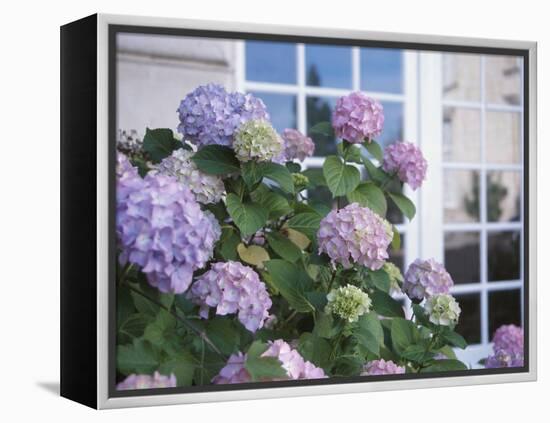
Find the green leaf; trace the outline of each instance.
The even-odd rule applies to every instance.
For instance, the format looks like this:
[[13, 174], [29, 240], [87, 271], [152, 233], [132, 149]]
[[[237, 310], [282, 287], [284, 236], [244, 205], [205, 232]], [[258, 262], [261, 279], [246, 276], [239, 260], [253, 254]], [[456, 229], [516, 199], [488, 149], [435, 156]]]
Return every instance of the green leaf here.
[[216, 145], [206, 145], [193, 155], [192, 159], [199, 169], [205, 173], [217, 175], [225, 175], [240, 172], [240, 164], [236, 157], [232, 149], [224, 146]]
[[417, 304], [412, 304], [412, 306], [413, 312], [417, 322], [421, 325], [426, 327], [430, 327], [431, 325], [426, 314], [424, 310], [424, 308]]
[[376, 141], [372, 140], [363, 143], [363, 145], [368, 152], [381, 163], [382, 163], [383, 159], [383, 151], [381, 147]]
[[369, 274], [370, 279], [375, 287], [384, 292], [387, 293], [389, 292], [391, 283], [390, 278], [386, 271], [382, 268], [375, 271], [369, 270], [368, 274]]
[[362, 160], [369, 175], [370, 179], [380, 184], [384, 183], [390, 179], [389, 175], [380, 168], [375, 166], [372, 162], [369, 157], [363, 157]]
[[416, 344], [407, 346], [402, 352], [401, 355], [404, 359], [416, 362], [417, 363], [422, 363], [426, 360], [431, 358], [433, 355], [433, 353], [427, 352], [425, 346]]
[[230, 228], [223, 228], [221, 237], [219, 244], [218, 242], [219, 251], [222, 257], [226, 260], [237, 260], [237, 247], [241, 240], [237, 233], [237, 229], [232, 227]]
[[161, 364], [158, 370], [160, 374], [166, 375], [173, 374], [175, 375], [178, 387], [183, 386], [191, 386], [195, 369], [198, 366], [195, 359], [188, 351], [182, 350], [177, 355], [172, 357], [168, 360]]
[[285, 165], [290, 172], [293, 173], [297, 173], [301, 172], [301, 166], [300, 164], [296, 162], [291, 162], [289, 161], [285, 163]]
[[245, 362], [245, 368], [248, 372], [252, 381], [257, 381], [273, 379], [287, 379], [287, 372], [282, 368], [281, 362], [275, 357], [262, 357], [261, 355], [267, 350], [268, 346], [260, 341], [254, 341], [251, 345], [247, 353], [247, 358]]
[[157, 356], [150, 343], [141, 339], [135, 339], [132, 345], [119, 345], [117, 348], [116, 361], [117, 359], [117, 370], [121, 373], [127, 375], [133, 373], [153, 373], [159, 367], [159, 361]]
[[206, 333], [214, 345], [224, 354], [229, 355], [237, 351], [240, 344], [240, 332], [235, 328], [235, 323], [228, 319], [219, 318], [215, 318], [208, 321], [206, 325]]
[[279, 233], [274, 232], [270, 233], [267, 233], [266, 236], [269, 246], [282, 258], [293, 263], [297, 261], [302, 255], [301, 250], [290, 240], [286, 237]]
[[270, 162], [261, 164], [261, 170], [262, 176], [271, 180], [277, 183], [283, 191], [290, 193], [294, 193], [294, 185], [292, 176], [288, 168], [282, 165], [276, 163]]
[[402, 305], [396, 300], [386, 293], [379, 290], [375, 290], [371, 295], [374, 310], [379, 314], [383, 316], [390, 317], [404, 317], [404, 313]]
[[158, 315], [157, 313], [156, 319], [145, 328], [144, 339], [152, 343], [153, 345], [162, 346], [163, 343], [167, 335], [175, 329], [176, 325], [176, 321], [175, 317], [163, 309], [160, 309]]
[[290, 219], [287, 223], [288, 227], [304, 234], [311, 239], [315, 239], [320, 224], [321, 216], [315, 213], [302, 213], [296, 215]]
[[405, 216], [410, 220], [414, 218], [416, 211], [415, 205], [412, 201], [402, 194], [396, 193], [387, 192], [388, 195]]
[[323, 174], [323, 173], [322, 169], [318, 168], [309, 168], [302, 172], [302, 174], [308, 178], [310, 183], [310, 187], [313, 188], [319, 186], [327, 186], [327, 183]]
[[370, 181], [359, 183], [359, 185], [354, 190], [347, 194], [347, 198], [351, 203], [356, 202], [360, 204], [361, 206], [369, 208], [379, 215], [385, 217], [387, 209], [387, 203], [383, 191]]
[[315, 320], [315, 324], [313, 333], [317, 336], [324, 338], [330, 339], [337, 334], [337, 330], [335, 330], [334, 321], [332, 315], [323, 313], [324, 312], [317, 312]]
[[150, 130], [152, 129], [147, 128], [143, 141], [143, 148], [150, 156], [153, 162], [157, 163], [166, 157], [172, 154], [173, 151], [177, 149], [182, 148], [182, 144], [179, 140], [175, 139], [172, 130], [163, 128]]
[[449, 359], [447, 360], [437, 360], [431, 365], [425, 368], [421, 369], [421, 373], [453, 371], [468, 370], [467, 366], [459, 360], [453, 359]]
[[264, 268], [263, 263], [269, 260], [270, 257], [266, 249], [258, 245], [251, 245], [247, 247], [244, 243], [240, 243], [237, 247], [237, 251], [239, 256], [242, 261], [248, 264], [252, 264], [260, 269]]
[[141, 337], [143, 335], [145, 328], [150, 322], [151, 318], [147, 315], [139, 313], [135, 313], [130, 315], [120, 323], [118, 330], [118, 335], [126, 335], [130, 340]]
[[327, 156], [323, 165], [323, 173], [328, 186], [334, 197], [335, 196], [343, 196], [354, 190], [360, 182], [360, 175], [359, 171], [355, 166], [344, 164], [340, 158], [336, 156]]
[[398, 354], [402, 354], [402, 353], [407, 347], [415, 342], [415, 328], [414, 324], [410, 321], [406, 320], [402, 318], [393, 318], [391, 325], [391, 336], [392, 340], [393, 348]]
[[309, 134], [317, 134], [322, 135], [326, 137], [334, 137], [334, 130], [330, 122], [329, 122], [323, 121], [325, 122], [320, 122], [316, 124], [309, 129]]
[[457, 347], [461, 349], [465, 349], [467, 347], [467, 343], [465, 339], [459, 334], [456, 332], [449, 329], [445, 330], [442, 334], [443, 339], [453, 345], [453, 346]]
[[286, 198], [279, 194], [272, 192], [265, 184], [261, 184], [258, 188], [251, 193], [251, 197], [254, 201], [259, 203], [268, 211], [270, 219], [277, 219], [291, 212], [290, 206]]
[[276, 259], [266, 262], [265, 265], [271, 277], [271, 282], [279, 292], [287, 301], [292, 308], [298, 311], [307, 313], [315, 310], [314, 306], [308, 301], [305, 295], [305, 290], [311, 286], [311, 281], [306, 273], [293, 264], [283, 260]]
[[446, 345], [439, 349], [439, 352], [443, 354], [450, 359], [456, 359], [456, 355], [453, 349], [453, 348], [448, 345]]
[[251, 188], [262, 180], [263, 176], [261, 168], [261, 165], [254, 161], [249, 161], [241, 164], [241, 174], [243, 179], [248, 187]]
[[344, 158], [347, 162], [362, 163], [362, 159], [360, 147], [353, 144], [348, 143], [346, 140], [337, 144], [337, 151], [340, 156]]
[[392, 229], [393, 235], [391, 243], [391, 246], [394, 251], [399, 251], [401, 247], [401, 237], [399, 232], [395, 225], [392, 225]]
[[249, 202], [245, 203], [242, 202], [237, 195], [231, 193], [227, 195], [226, 202], [227, 209], [229, 214], [244, 236], [252, 235], [265, 225], [268, 217], [268, 212], [259, 204]]
[[314, 335], [314, 334], [306, 332], [299, 337], [298, 350], [304, 359], [311, 362], [317, 366], [324, 368], [330, 366], [331, 362], [330, 358], [331, 348], [330, 343], [325, 339]]
[[383, 330], [378, 317], [375, 313], [372, 312], [365, 315], [361, 316], [353, 332], [354, 336], [361, 345], [374, 354], [378, 356], [380, 352], [380, 347], [383, 343], [384, 338], [383, 334]]

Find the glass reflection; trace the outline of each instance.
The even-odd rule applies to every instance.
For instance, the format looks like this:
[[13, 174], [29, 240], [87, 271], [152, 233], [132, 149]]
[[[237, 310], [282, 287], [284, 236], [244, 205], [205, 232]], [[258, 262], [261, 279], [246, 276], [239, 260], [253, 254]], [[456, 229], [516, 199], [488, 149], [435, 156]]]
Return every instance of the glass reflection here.
[[478, 171], [466, 170], [444, 170], [444, 176], [443, 197], [444, 205], [444, 223], [454, 223], [475, 222], [479, 221], [480, 209], [480, 179]]
[[443, 96], [445, 100], [480, 101], [481, 83], [480, 71], [481, 67], [480, 55], [472, 54], [463, 54], [449, 53], [443, 55]]
[[352, 85], [351, 60], [351, 47], [320, 45], [306, 45], [305, 49], [306, 71], [306, 82], [308, 86], [313, 86], [339, 88], [347, 88], [351, 89]]
[[444, 234], [444, 244], [445, 252], [444, 257], [446, 270], [449, 272], [455, 284], [474, 283], [479, 283], [480, 279], [480, 236], [479, 232], [449, 232]]
[[487, 161], [490, 163], [520, 163], [521, 159], [521, 116], [519, 112], [486, 112], [486, 149]]
[[486, 57], [485, 62], [485, 69], [486, 75], [485, 79], [486, 101], [489, 103], [500, 104], [517, 105], [521, 105], [521, 65], [519, 59], [513, 56], [495, 56], [491, 55]]
[[384, 147], [394, 142], [403, 140], [403, 129], [404, 123], [403, 104], [399, 102], [381, 102], [384, 110], [384, 127], [381, 135], [375, 140]]
[[481, 112], [476, 109], [470, 109], [450, 107], [446, 107], [443, 111], [443, 160], [449, 162], [480, 162], [481, 140]]
[[[306, 109], [308, 134], [311, 127], [320, 122], [331, 122], [332, 111], [338, 98], [330, 97], [326, 97], [308, 96], [306, 100]], [[336, 145], [336, 141], [334, 137], [328, 137], [318, 134], [310, 134], [316, 145], [315, 152], [314, 154], [321, 157], [332, 154], [336, 154], [337, 150]]]
[[492, 171], [487, 173], [487, 219], [491, 222], [515, 222], [520, 221], [521, 187], [521, 176], [520, 172]]
[[478, 344], [481, 342], [480, 305], [480, 295], [477, 293], [473, 294], [458, 294], [454, 296], [459, 303], [461, 310], [460, 318], [455, 330], [464, 337], [468, 344]]
[[403, 89], [403, 50], [379, 48], [360, 48], [361, 85], [362, 90], [378, 92], [402, 93]]
[[513, 324], [521, 326], [521, 292], [519, 288], [514, 290], [506, 290], [489, 292], [489, 333], [491, 338], [496, 330], [502, 325], [507, 324]]
[[503, 281], [518, 280], [520, 277], [520, 231], [506, 231], [502, 232], [488, 232], [488, 281]]
[[245, 45], [246, 57], [246, 80], [253, 81], [293, 84], [297, 82], [296, 73], [296, 44], [292, 43], [286, 43], [262, 41], [246, 41]]
[[261, 99], [266, 105], [272, 123], [275, 129], [280, 132], [287, 128], [296, 128], [296, 98], [294, 95], [278, 94], [259, 92], [252, 92], [253, 95]]

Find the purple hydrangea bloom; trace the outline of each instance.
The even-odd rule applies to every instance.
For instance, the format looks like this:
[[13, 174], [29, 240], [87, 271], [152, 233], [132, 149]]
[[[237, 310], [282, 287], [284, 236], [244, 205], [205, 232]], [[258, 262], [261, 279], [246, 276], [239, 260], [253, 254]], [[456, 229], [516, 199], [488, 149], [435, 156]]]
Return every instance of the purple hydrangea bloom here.
[[282, 154], [278, 157], [277, 161], [282, 162], [291, 161], [297, 158], [299, 161], [303, 161], [308, 157], [314, 156], [315, 145], [311, 138], [294, 129], [287, 128], [282, 132], [283, 146]]
[[403, 291], [412, 299], [416, 299], [421, 300], [437, 294], [448, 294], [454, 283], [450, 275], [440, 263], [439, 263], [432, 258], [427, 260], [416, 259], [409, 267], [405, 274], [405, 279], [403, 285]]
[[270, 119], [264, 103], [250, 94], [235, 93], [228, 93], [221, 85], [213, 84], [200, 86], [186, 96], [181, 102], [178, 111], [180, 123], [178, 129], [185, 139], [190, 141], [199, 147], [212, 144], [231, 146], [234, 134], [241, 124], [253, 119]]
[[[261, 355], [264, 357], [276, 357], [281, 363], [282, 368], [286, 371], [288, 379], [294, 380], [303, 379], [318, 379], [327, 377], [324, 371], [302, 357], [297, 350], [293, 349], [290, 345], [281, 339], [273, 341], [269, 341], [269, 348]], [[239, 353], [231, 355], [226, 365], [212, 381], [214, 384], [229, 384], [251, 382], [251, 377], [245, 368], [246, 354]]]
[[524, 354], [514, 354], [506, 350], [497, 350], [494, 354], [488, 357], [485, 362], [485, 368], [494, 368], [517, 367], [523, 367], [524, 363]]
[[162, 375], [157, 372], [155, 372], [152, 376], [143, 374], [131, 374], [123, 381], [117, 384], [116, 389], [119, 390], [150, 389], [157, 388], [169, 388], [176, 387], [176, 378], [174, 374], [167, 376]]
[[317, 235], [319, 247], [319, 252], [328, 254], [333, 263], [340, 263], [346, 268], [350, 268], [353, 261], [372, 270], [377, 270], [381, 268], [388, 257], [387, 249], [391, 242], [393, 235], [390, 224], [371, 210], [356, 203], [352, 203], [344, 208], [337, 210], [332, 210], [320, 223], [320, 227]]
[[503, 325], [498, 328], [495, 332], [493, 339], [494, 346], [495, 350], [506, 350], [512, 353], [517, 354], [519, 353], [523, 354], [524, 348], [524, 332], [522, 328], [515, 325], [509, 324], [511, 325]]
[[190, 290], [188, 296], [192, 301], [201, 306], [200, 315], [204, 318], [208, 317], [209, 307], [216, 307], [216, 314], [223, 315], [238, 313], [238, 319], [249, 331], [254, 332], [263, 327], [265, 321], [269, 316], [268, 312], [272, 303], [264, 283], [260, 280], [258, 275], [253, 269], [238, 262], [230, 261], [214, 263], [209, 271], [199, 277]]
[[380, 103], [360, 92], [354, 92], [346, 96], [341, 97], [337, 102], [332, 117], [332, 125], [337, 136], [351, 143], [363, 143], [366, 139], [370, 140], [377, 136], [382, 132], [384, 121], [383, 108]]
[[138, 176], [136, 170], [128, 167], [127, 160], [119, 155], [119, 163], [117, 167], [117, 195], [116, 228], [119, 244], [122, 251], [119, 257], [121, 264], [131, 263], [140, 267], [151, 285], [166, 293], [181, 293], [187, 290], [192, 280], [193, 272], [205, 266], [212, 256], [215, 243], [220, 238], [221, 230], [214, 217], [202, 211], [190, 190], [174, 178], [162, 175], [148, 174], [143, 180]]
[[393, 173], [395, 172], [401, 181], [410, 185], [413, 190], [419, 188], [425, 179], [427, 170], [427, 162], [423, 156], [419, 148], [413, 144], [408, 142], [396, 142], [386, 147], [384, 151], [383, 164], [383, 168], [386, 172]]
[[362, 376], [377, 375], [403, 374], [405, 373], [405, 367], [397, 366], [394, 362], [390, 360], [386, 361], [384, 359], [368, 361], [364, 366], [361, 374]]

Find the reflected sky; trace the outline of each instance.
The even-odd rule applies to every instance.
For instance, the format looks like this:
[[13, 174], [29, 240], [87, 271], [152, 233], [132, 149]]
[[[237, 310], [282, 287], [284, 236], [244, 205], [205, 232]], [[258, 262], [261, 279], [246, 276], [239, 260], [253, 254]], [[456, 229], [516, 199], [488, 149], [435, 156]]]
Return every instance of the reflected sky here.
[[306, 59], [307, 85], [335, 88], [345, 88], [352, 89], [351, 47], [318, 45], [306, 45], [305, 52]]
[[360, 53], [361, 90], [394, 93], [398, 94], [403, 92], [403, 54], [402, 50], [389, 49], [361, 48]]
[[246, 80], [255, 81], [292, 84], [296, 84], [296, 45], [293, 43], [287, 43], [260, 41], [246, 41]]
[[296, 97], [293, 95], [268, 93], [262, 92], [250, 92], [255, 96], [261, 99], [265, 104], [270, 115], [271, 122], [276, 130], [280, 132], [287, 128], [296, 128]]

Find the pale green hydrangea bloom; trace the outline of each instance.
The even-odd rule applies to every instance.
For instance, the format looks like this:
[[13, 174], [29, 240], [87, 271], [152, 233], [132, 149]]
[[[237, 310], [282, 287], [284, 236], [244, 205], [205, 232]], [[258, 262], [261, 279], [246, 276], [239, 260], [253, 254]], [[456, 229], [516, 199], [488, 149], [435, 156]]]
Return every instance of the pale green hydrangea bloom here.
[[347, 286], [338, 288], [331, 290], [327, 297], [328, 303], [325, 309], [325, 313], [331, 313], [349, 322], [356, 322], [360, 316], [369, 312], [371, 308], [372, 302], [368, 294], [356, 287], [348, 284]]
[[401, 292], [401, 285], [404, 280], [403, 276], [400, 270], [397, 266], [390, 262], [386, 262], [383, 267], [383, 270], [388, 274], [390, 281], [390, 294], [396, 294]]
[[264, 120], [251, 120], [241, 125], [235, 136], [233, 147], [237, 157], [242, 162], [247, 162], [253, 160], [259, 162], [263, 162], [270, 161], [281, 153], [283, 146], [283, 141], [268, 121]]
[[426, 312], [430, 315], [429, 319], [432, 323], [445, 326], [449, 326], [458, 322], [459, 317], [461, 310], [458, 303], [452, 295], [446, 294], [436, 294], [426, 300], [425, 307]]
[[293, 182], [295, 187], [298, 189], [304, 189], [309, 183], [309, 178], [306, 176], [300, 173], [292, 173]]

